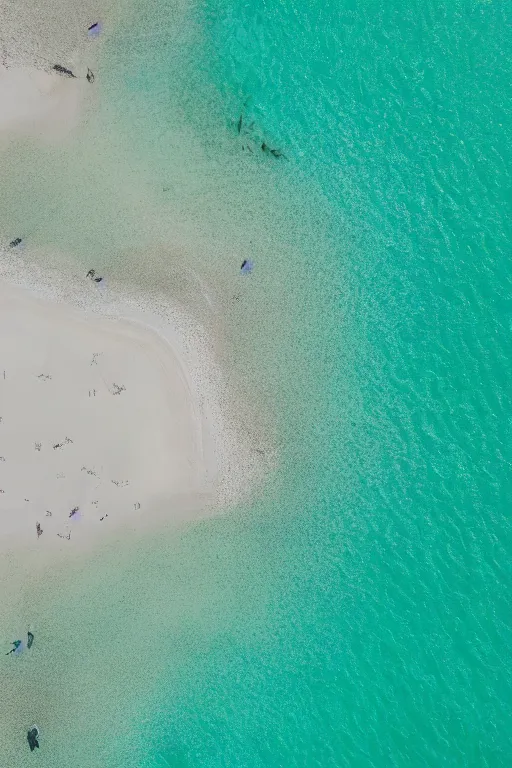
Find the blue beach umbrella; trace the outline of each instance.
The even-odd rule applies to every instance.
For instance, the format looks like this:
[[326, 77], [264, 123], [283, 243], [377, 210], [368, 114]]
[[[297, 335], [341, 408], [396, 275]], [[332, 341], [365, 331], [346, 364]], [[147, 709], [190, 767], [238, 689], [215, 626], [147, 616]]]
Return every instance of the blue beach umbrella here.
[[92, 24], [92, 25], [88, 27], [88, 37], [93, 39], [98, 37], [100, 34], [102, 30], [102, 23], [103, 22], [99, 21]]

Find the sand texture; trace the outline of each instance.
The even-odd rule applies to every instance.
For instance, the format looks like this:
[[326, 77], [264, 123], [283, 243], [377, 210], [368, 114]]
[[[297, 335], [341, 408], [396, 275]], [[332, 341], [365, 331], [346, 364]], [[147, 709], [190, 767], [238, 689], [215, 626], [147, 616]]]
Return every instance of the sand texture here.
[[36, 542], [39, 547], [51, 546], [57, 541], [67, 544], [95, 533], [102, 535], [107, 527], [143, 524], [145, 514], [165, 509], [164, 515], [170, 518], [184, 509], [198, 510], [206, 499], [216, 472], [213, 454], [208, 445], [204, 415], [195, 399], [181, 361], [168, 343], [150, 329], [128, 321], [92, 317], [66, 306], [41, 301], [3, 283], [0, 287], [0, 465], [0, 549]]
[[83, 101], [93, 94], [87, 79], [64, 77], [56, 73], [47, 72], [31, 67], [19, 66], [6, 68], [0, 65], [0, 134], [5, 145], [6, 137], [23, 135], [36, 137], [46, 142], [56, 142], [61, 140], [77, 126]]

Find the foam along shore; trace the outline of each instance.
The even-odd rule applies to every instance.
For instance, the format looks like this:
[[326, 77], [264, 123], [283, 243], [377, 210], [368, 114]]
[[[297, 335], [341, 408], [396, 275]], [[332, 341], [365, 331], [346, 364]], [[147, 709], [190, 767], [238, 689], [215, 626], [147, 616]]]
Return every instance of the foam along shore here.
[[79, 119], [81, 105], [86, 95], [92, 95], [92, 90], [84, 76], [73, 78], [64, 77], [55, 72], [49, 72], [29, 66], [0, 66], [0, 133], [8, 137], [12, 135], [25, 135], [39, 138], [44, 141], [54, 141], [59, 140], [72, 131]]
[[180, 354], [157, 332], [133, 321], [91, 315], [64, 304], [40, 300], [21, 289], [0, 281], [0, 549], [73, 547], [98, 535], [103, 536], [122, 527], [146, 526], [156, 520], [171, 521], [202, 514], [215, 496], [219, 467], [215, 446], [215, 421], [198, 398]]

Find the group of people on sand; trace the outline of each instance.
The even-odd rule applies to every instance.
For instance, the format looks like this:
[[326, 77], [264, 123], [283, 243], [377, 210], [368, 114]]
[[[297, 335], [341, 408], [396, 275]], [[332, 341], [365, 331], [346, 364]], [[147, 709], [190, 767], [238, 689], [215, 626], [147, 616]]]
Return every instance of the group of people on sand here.
[[[96, 269], [91, 269], [87, 272], [86, 277], [97, 284], [103, 282], [104, 278], [96, 275]], [[16, 248], [20, 246], [23, 242], [22, 238], [17, 237], [10, 242], [9, 245], [10, 248]], [[242, 265], [242, 269], [245, 267]]]
[[[26, 644], [21, 640], [18, 639], [11, 642], [12, 648], [4, 655], [8, 656], [12, 654], [16, 656], [20, 655], [25, 648], [31, 649], [34, 642], [34, 634], [28, 630]], [[40, 733], [38, 726], [32, 725], [27, 732], [27, 739], [31, 752], [40, 747], [39, 743]], [[251, 274], [254, 268], [254, 262], [248, 259], [244, 259], [240, 267], [240, 274], [247, 275]], [[76, 78], [72, 71], [60, 65], [57, 64], [52, 67], [54, 71], [64, 76]], [[96, 269], [91, 269], [86, 273], [86, 278], [98, 284], [104, 281], [104, 277], [96, 275]], [[283, 153], [279, 150], [272, 149], [264, 143], [260, 146], [263, 152], [269, 152], [276, 157], [284, 157]], [[99, 34], [101, 27], [100, 23], [98, 22], [91, 25], [88, 29], [88, 33], [90, 37], [95, 37]], [[19, 248], [23, 243], [22, 238], [18, 237], [9, 242], [10, 249]], [[94, 82], [94, 73], [88, 68], [86, 77], [89, 83]], [[241, 114], [238, 126], [238, 133], [241, 133], [243, 118]], [[37, 532], [38, 538], [42, 533], [42, 529], [39, 523], [37, 523]], [[77, 508], [71, 511], [70, 517], [79, 509]]]
[[[55, 72], [63, 76], [71, 78], [76, 78], [77, 76], [70, 69], [59, 64], [54, 64], [52, 68]], [[88, 37], [92, 39], [98, 37], [101, 32], [102, 27], [102, 23], [98, 21], [91, 24], [88, 28]], [[88, 82], [92, 84], [96, 78], [93, 73], [88, 67], [86, 77]]]
[[96, 271], [93, 269], [91, 269], [87, 272], [86, 277], [90, 279], [96, 283], [100, 283], [102, 282], [104, 278], [99, 276], [96, 276]]

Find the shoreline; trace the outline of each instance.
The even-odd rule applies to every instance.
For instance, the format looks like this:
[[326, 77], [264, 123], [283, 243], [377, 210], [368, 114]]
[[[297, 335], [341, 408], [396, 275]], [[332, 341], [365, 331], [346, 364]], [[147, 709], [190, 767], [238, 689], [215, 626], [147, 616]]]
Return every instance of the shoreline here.
[[[139, 289], [136, 283], [113, 277], [112, 289], [106, 261], [107, 277], [99, 286], [85, 278], [85, 269], [66, 251], [34, 247], [30, 230], [3, 233], [5, 248], [0, 247], [0, 295], [14, 302], [25, 307], [17, 315], [31, 315], [36, 336], [38, 323], [54, 318], [50, 337], [69, 330], [73, 323], [79, 338], [94, 330], [98, 350], [103, 336], [120, 335], [131, 348], [122, 352], [119, 363], [139, 354], [141, 346], [152, 352], [152, 382], [139, 385], [153, 387], [153, 396], [163, 402], [163, 386], [157, 386], [157, 369], [162, 359], [180, 384], [182, 400], [189, 419], [187, 435], [196, 434], [187, 462], [196, 467], [196, 483], [168, 485], [160, 495], [156, 491], [151, 501], [151, 512], [144, 520], [124, 510], [115, 526], [109, 515], [110, 528], [160, 526], [168, 522], [169, 498], [179, 499], [170, 521], [181, 522], [221, 512], [249, 495], [266, 470], [275, 463], [274, 448], [257, 425], [260, 419], [255, 407], [238, 392], [235, 379], [225, 365], [222, 309], [209, 294], [204, 279], [187, 266], [186, 279], [193, 287], [189, 301], [181, 302], [159, 291], [158, 281], [153, 289]], [[101, 91], [84, 79], [66, 78], [37, 66], [40, 49], [33, 59], [27, 55], [10, 57], [8, 68], [0, 64], [0, 101], [4, 109], [0, 124], [0, 152], [8, 153], [12, 142], [31, 140], [35, 149], [79, 133], [88, 111], [92, 116], [101, 104]], [[72, 15], [78, 42], [66, 58], [57, 61], [78, 71], [86, 59], [98, 62], [101, 84], [101, 40], [88, 41], [84, 18], [80, 24]], [[65, 536], [74, 529], [63, 517], [60, 530], [53, 531], [53, 521], [41, 519], [42, 511], [30, 510], [32, 528], [39, 522], [44, 532], [38, 544], [42, 544], [48, 530], [52, 530], [52, 553], [81, 547]], [[68, 514], [78, 505], [82, 541], [96, 541], [93, 529], [84, 535], [86, 514], [78, 500], [72, 502], [68, 491]], [[50, 442], [58, 446], [61, 437], [49, 434], [49, 424], [40, 427], [48, 439], [30, 436], [31, 444]], [[178, 460], [181, 452], [178, 440], [171, 450], [155, 423], [156, 440]], [[15, 346], [6, 329], [13, 325], [7, 313], [0, 336], [0, 346]], [[0, 538], [0, 551], [5, 548], [7, 537], [15, 541], [11, 551], [22, 552], [18, 531]], [[32, 411], [32, 421], [57, 403], [44, 398]], [[35, 455], [18, 450], [18, 472], [32, 464]], [[136, 432], [145, 429], [141, 422], [124, 436], [134, 449]], [[128, 450], [124, 463], [134, 467], [144, 464], [144, 451], [137, 462]], [[85, 378], [90, 377], [90, 361], [74, 360]], [[40, 390], [25, 391], [26, 402], [42, 397]], [[7, 503], [7, 493], [0, 494], [0, 522]], [[144, 407], [142, 396], [130, 403], [134, 412]], [[48, 499], [60, 498], [61, 490], [47, 488]], [[19, 498], [31, 500], [35, 492], [17, 490]], [[24, 344], [34, 343], [28, 328], [24, 328]], [[63, 357], [58, 365], [63, 379], [67, 363]], [[111, 411], [102, 403], [104, 421], [109, 420]], [[8, 241], [23, 238], [18, 247], [7, 247]], [[74, 354], [72, 341], [68, 340], [67, 356]], [[175, 410], [168, 432], [181, 414]], [[79, 466], [95, 472], [83, 458]], [[34, 377], [48, 373], [30, 371], [32, 386]], [[25, 517], [24, 504], [34, 503], [23, 501], [18, 513]], [[74, 481], [78, 488], [85, 484], [78, 475]], [[76, 380], [69, 385], [74, 392], [80, 386]], [[186, 477], [188, 470], [185, 461], [180, 472]], [[115, 429], [126, 429], [121, 418]], [[102, 517], [102, 537], [108, 529]], [[105, 15], [98, 13], [91, 17], [105, 20]], [[39, 476], [37, 486], [44, 487], [43, 477]], [[18, 418], [23, 418], [23, 407], [18, 407]], [[114, 503], [106, 493], [104, 504]], [[94, 439], [90, 434], [84, 440], [87, 445]], [[76, 409], [87, 407], [77, 400]], [[8, 395], [16, 401], [17, 393], [13, 391]], [[39, 338], [40, 346], [47, 344], [44, 338]], [[0, 444], [0, 456], [7, 452]], [[0, 475], [0, 491], [5, 484]], [[107, 451], [102, 464], [108, 464]], [[34, 551], [33, 541], [27, 551]], [[86, 497], [85, 504], [95, 501]], [[113, 443], [110, 454], [117, 449]]]
[[[49, 6], [15, 6], [8, 4], [2, 7], [4, 25], [0, 31], [0, 150], [5, 150], [11, 142], [23, 137], [35, 138], [43, 144], [57, 144], [79, 129], [88, 111], [97, 107], [99, 102], [98, 86], [94, 76], [91, 82], [86, 78], [90, 71], [101, 67], [101, 56], [104, 43], [104, 33], [116, 26], [117, 3], [108, 7], [94, 0], [87, 0], [78, 7], [67, 0], [57, 0]], [[97, 36], [89, 36], [88, 29], [95, 22], [102, 24]], [[60, 75], [55, 69], [56, 65], [63, 68]], [[74, 76], [65, 76], [64, 71], [71, 71]]]
[[[232, 246], [233, 266], [221, 268], [217, 291], [210, 275], [217, 267], [207, 258], [210, 250], [224, 253], [225, 241], [194, 218], [188, 221], [177, 204], [170, 227], [153, 227], [152, 222], [167, 215], [157, 174], [149, 185], [141, 163], [130, 164], [121, 122], [111, 113], [107, 96], [115, 83], [102, 76], [108, 66], [101, 50], [120, 10], [116, 4], [105, 13], [89, 1], [77, 10], [64, 0], [51, 7], [10, 10], [0, 47], [3, 53], [6, 33], [13, 39], [6, 91], [0, 85], [0, 150], [4, 164], [5, 209], [0, 256], [0, 452], [0, 534], [3, 646], [30, 630], [36, 637], [33, 652], [4, 659], [5, 699], [9, 704], [0, 723], [3, 761], [15, 766], [27, 759], [23, 732], [25, 717], [40, 724], [44, 741], [39, 758], [48, 760], [69, 763], [80, 753], [82, 762], [97, 764], [96, 746], [109, 736], [110, 706], [130, 708], [132, 694], [147, 686], [169, 656], [163, 652], [148, 653], [148, 641], [160, 642], [161, 625], [178, 605], [171, 646], [176, 646], [196, 610], [198, 629], [208, 621], [210, 593], [215, 597], [216, 574], [201, 543], [224, 532], [250, 502], [276, 464], [276, 444], [268, 388], [254, 386], [239, 373], [250, 357], [232, 343], [249, 320], [232, 310], [244, 301], [238, 271], [245, 249]], [[43, 216], [77, 236], [62, 240], [45, 237]], [[98, 18], [104, 22], [104, 36], [89, 44], [85, 29]], [[84, 79], [66, 79], [48, 71], [55, 63], [69, 68]], [[104, 280], [99, 286], [85, 276], [92, 266]], [[123, 230], [125, 216], [147, 223]], [[77, 176], [87, 205], [72, 193]], [[86, 65], [97, 75], [94, 85], [84, 80]], [[60, 43], [73, 25], [65, 51]], [[49, 24], [51, 14], [59, 15], [60, 25]], [[227, 605], [216, 607], [221, 622]], [[88, 240], [88, 229], [95, 228], [96, 240]], [[19, 248], [6, 246], [21, 237]], [[257, 368], [265, 371], [264, 355]]]

